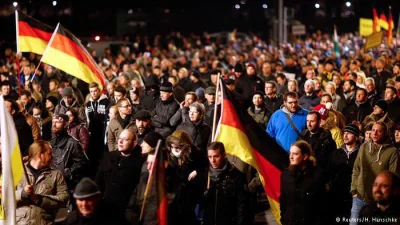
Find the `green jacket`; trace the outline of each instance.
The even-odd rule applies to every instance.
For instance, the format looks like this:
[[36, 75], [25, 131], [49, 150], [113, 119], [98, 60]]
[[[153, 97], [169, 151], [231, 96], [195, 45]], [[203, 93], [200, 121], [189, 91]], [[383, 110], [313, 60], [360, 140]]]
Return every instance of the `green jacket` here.
[[366, 202], [373, 202], [372, 189], [373, 183], [377, 175], [384, 170], [388, 170], [393, 172], [397, 174], [400, 174], [399, 154], [393, 146], [389, 140], [383, 144], [379, 145], [369, 142], [362, 144], [354, 164], [352, 177], [351, 190], [352, 195], [357, 194], [357, 197]]

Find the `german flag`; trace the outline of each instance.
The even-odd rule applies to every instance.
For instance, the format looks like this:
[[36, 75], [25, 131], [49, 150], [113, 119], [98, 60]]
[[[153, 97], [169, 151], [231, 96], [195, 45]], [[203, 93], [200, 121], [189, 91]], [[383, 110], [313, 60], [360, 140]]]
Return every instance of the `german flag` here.
[[54, 30], [54, 28], [35, 19], [21, 12], [15, 11], [16, 18], [17, 34], [17, 52], [32, 52], [41, 55], [43, 54], [50, 39]]
[[156, 190], [157, 202], [158, 206], [157, 210], [157, 214], [159, 222], [159, 225], [167, 225], [168, 223], [168, 202], [166, 188], [166, 177], [165, 170], [164, 157], [163, 150], [159, 149], [158, 157], [156, 157], [156, 165], [155, 178], [156, 186], [155, 184]]
[[94, 82], [100, 85], [101, 90], [105, 85], [105, 79], [103, 73], [94, 60], [77, 38], [70, 32], [59, 24], [58, 24], [55, 30], [41, 59], [41, 61], [57, 68], [88, 83]]
[[394, 28], [394, 24], [392, 15], [391, 10], [390, 8], [389, 10], [389, 19], [388, 23], [387, 38], [387, 45], [391, 47], [393, 43], [393, 31], [392, 31]]
[[289, 157], [287, 152], [271, 137], [264, 130], [240, 105], [238, 101], [226, 87], [221, 79], [221, 88], [222, 98], [221, 117], [217, 129], [216, 140], [224, 143], [227, 153], [237, 157], [257, 169], [260, 175], [261, 180], [269, 200], [272, 212], [278, 223], [280, 223], [280, 209], [279, 205], [280, 187], [280, 177], [283, 170], [289, 166]]
[[381, 31], [380, 30], [380, 20], [379, 20], [377, 12], [375, 8], [373, 8], [373, 33]]

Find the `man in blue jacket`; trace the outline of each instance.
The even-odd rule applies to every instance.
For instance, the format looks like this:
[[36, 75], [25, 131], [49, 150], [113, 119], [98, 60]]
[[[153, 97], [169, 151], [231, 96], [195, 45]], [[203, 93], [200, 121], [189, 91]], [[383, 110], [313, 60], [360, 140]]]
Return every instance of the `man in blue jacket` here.
[[[300, 107], [297, 93], [293, 92], [289, 92], [284, 95], [284, 103], [282, 108], [273, 113], [268, 124], [266, 131], [271, 137], [275, 138], [278, 143], [288, 152], [292, 143], [299, 139], [299, 137], [306, 128], [306, 120], [308, 111]], [[294, 127], [290, 124], [289, 118], [293, 123]]]

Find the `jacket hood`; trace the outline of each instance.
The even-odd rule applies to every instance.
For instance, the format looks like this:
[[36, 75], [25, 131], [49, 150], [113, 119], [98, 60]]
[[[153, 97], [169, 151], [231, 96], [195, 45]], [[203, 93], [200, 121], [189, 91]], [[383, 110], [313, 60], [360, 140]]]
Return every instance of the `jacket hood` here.
[[63, 98], [62, 100], [61, 98], [60, 105], [66, 108], [71, 107], [77, 107], [78, 102], [77, 99], [73, 98], [72, 102], [70, 106], [67, 106]]
[[329, 114], [327, 115], [329, 115], [325, 123], [320, 127], [322, 127], [327, 130], [330, 130], [336, 126], [337, 122], [336, 116], [334, 112], [330, 111], [328, 112]]

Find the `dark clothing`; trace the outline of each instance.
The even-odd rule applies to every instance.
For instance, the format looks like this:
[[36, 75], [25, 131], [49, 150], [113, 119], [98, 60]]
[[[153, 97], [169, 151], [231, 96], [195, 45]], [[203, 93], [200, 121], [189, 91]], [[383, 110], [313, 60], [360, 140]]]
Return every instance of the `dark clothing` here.
[[153, 116], [152, 121], [152, 125], [155, 129], [154, 130], [159, 133], [164, 137], [166, 138], [168, 136], [172, 133], [174, 129], [173, 128], [170, 124], [170, 120], [172, 116], [176, 113], [179, 108], [179, 103], [175, 100], [173, 96], [171, 96], [168, 100], [164, 101], [160, 99], [156, 100], [154, 112], [153, 110], [152, 114]]
[[66, 132], [61, 134], [57, 135], [51, 140], [52, 151], [53, 161], [52, 159], [53, 166], [59, 170], [64, 176], [69, 190], [73, 190], [78, 182], [86, 175], [87, 166], [88, 162], [86, 157], [83, 152], [81, 147], [78, 141], [69, 135]]
[[69, 214], [63, 224], [66, 225], [108, 225], [121, 224], [121, 222], [118, 217], [114, 216], [116, 215], [115, 209], [111, 207], [107, 207], [103, 205], [105, 203], [101, 202], [99, 207], [96, 212], [92, 215], [88, 216], [84, 216], [78, 211], [80, 210], [76, 210]]
[[352, 205], [352, 196], [350, 192], [350, 188], [352, 179], [352, 174], [354, 163], [358, 154], [360, 144], [357, 145], [355, 149], [350, 152], [346, 150], [346, 147], [343, 143], [343, 146], [332, 153], [331, 158], [329, 165], [330, 178], [332, 203], [333, 205], [331, 209], [333, 210], [332, 215], [335, 217], [339, 216], [340, 218], [343, 217], [349, 218]]
[[81, 123], [83, 124], [74, 123], [74, 122], [68, 125], [68, 134], [78, 140], [80, 145], [81, 145], [83, 151], [86, 152], [88, 151], [89, 145], [89, 134], [88, 130], [85, 125], [85, 124]]
[[173, 95], [175, 98], [179, 103], [183, 101], [184, 101], [185, 97], [185, 93], [186, 93], [184, 89], [183, 88], [179, 86], [175, 86], [173, 89]]
[[310, 111], [316, 106], [320, 103], [320, 99], [314, 92], [311, 96], [303, 95], [303, 96], [299, 98], [299, 105], [303, 108], [309, 111]]
[[286, 169], [281, 175], [280, 201], [281, 219], [282, 225], [294, 225], [325, 224], [323, 219], [324, 213], [324, 206], [326, 205], [326, 201], [324, 201], [325, 195], [325, 185], [323, 172], [310, 164], [302, 171], [299, 169]]
[[313, 134], [307, 129], [308, 130], [303, 131], [302, 136], [303, 140], [304, 140], [311, 145], [313, 153], [312, 155], [314, 155], [317, 161], [317, 167], [320, 168], [324, 169], [328, 167], [329, 161], [332, 154], [336, 149], [336, 144], [332, 137], [331, 133], [323, 128], [319, 128], [317, 132]]
[[246, 75], [242, 75], [238, 80], [235, 85], [235, 91], [241, 95], [243, 97], [244, 101], [245, 108], [247, 108], [251, 106], [253, 96], [256, 91], [260, 91], [264, 94], [264, 81], [259, 77], [255, 75], [251, 76]]
[[142, 103], [143, 108], [151, 112], [154, 110], [155, 106], [155, 104], [158, 100], [160, 96], [158, 89], [157, 91], [147, 91], [147, 95], [145, 95], [142, 97], [140, 102]]
[[272, 114], [270, 111], [263, 106], [260, 110], [255, 110], [254, 104], [253, 106], [249, 107], [247, 111], [250, 116], [260, 125], [261, 125], [264, 130], [265, 130], [268, 124], [268, 121]]
[[192, 81], [192, 89], [191, 91], [195, 92], [198, 88], [202, 88], [206, 89], [207, 88], [207, 84], [201, 80], [197, 81], [199, 82], [193, 83]]
[[344, 110], [343, 113], [346, 119], [347, 123], [352, 123], [353, 121], [357, 121], [361, 122], [369, 115], [373, 112], [373, 108], [372, 107], [367, 100], [366, 102], [360, 104], [360, 103], [354, 101], [348, 105]]
[[268, 110], [272, 113], [273, 113], [278, 110], [279, 110], [283, 103], [283, 95], [279, 94], [276, 94], [275, 97], [269, 98], [271, 97], [265, 96], [265, 105]]
[[368, 95], [368, 100], [369, 104], [373, 107], [377, 101], [381, 99], [380, 95], [379, 94], [376, 90], [369, 92]]
[[400, 208], [399, 199], [393, 199], [391, 203], [388, 208], [384, 211], [383, 211], [377, 207], [377, 203], [372, 203], [365, 206], [361, 209], [359, 216], [359, 218], [365, 218], [363, 222], [357, 223], [360, 225], [382, 225], [380, 224], [387, 225], [396, 225], [400, 224]]
[[210, 168], [210, 188], [205, 192], [204, 199], [204, 210], [203, 225], [246, 225], [251, 224], [249, 220], [249, 197], [245, 175], [235, 168], [225, 159], [223, 168], [219, 169], [214, 169]]
[[[215, 104], [212, 104], [212, 106], [211, 104], [206, 112], [205, 117], [205, 123], [207, 124], [213, 129], [214, 112]], [[221, 114], [221, 104], [219, 104], [217, 105], [216, 120], [216, 124], [217, 124], [220, 118]], [[214, 129], [216, 129], [215, 127]]]
[[192, 82], [189, 77], [185, 77], [187, 78], [180, 79], [179, 83], [177, 84], [185, 90], [185, 92], [189, 92], [192, 91], [193, 88], [192, 87], [193, 83], [192, 85]]
[[388, 116], [395, 124], [400, 121], [400, 100], [397, 96], [396, 98], [392, 100], [393, 101], [388, 104], [389, 105], [388, 110]]
[[95, 180], [100, 190], [103, 194], [103, 198], [105, 203], [116, 208], [120, 214], [120, 218], [125, 218], [124, 210], [128, 203], [132, 193], [139, 181], [142, 162], [142, 158], [140, 154], [140, 147], [137, 145], [129, 156], [124, 156], [118, 151], [108, 152], [104, 154], [104, 158], [102, 160]]
[[385, 90], [386, 86], [386, 84], [387, 80], [391, 78], [391, 72], [385, 69], [380, 72], [379, 73], [376, 69], [373, 73], [372, 71], [372, 76], [375, 82], [375, 84], [376, 90], [383, 91]]
[[26, 120], [26, 118], [23, 114], [19, 112], [16, 112], [12, 115], [18, 137], [20, 149], [22, 156], [27, 156], [28, 154], [28, 149], [29, 147], [34, 141], [31, 127], [29, 125]]

